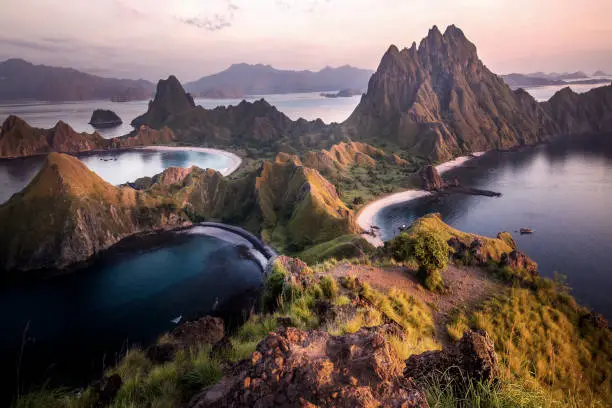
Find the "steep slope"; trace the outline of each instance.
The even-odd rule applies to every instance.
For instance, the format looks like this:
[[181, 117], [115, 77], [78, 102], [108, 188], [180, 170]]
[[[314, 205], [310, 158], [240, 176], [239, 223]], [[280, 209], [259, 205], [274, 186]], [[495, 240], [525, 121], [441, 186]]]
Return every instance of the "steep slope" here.
[[44, 268], [61, 268], [73, 263], [83, 261], [116, 243], [122, 238], [137, 232], [182, 225], [187, 220], [170, 199], [143, 193], [129, 188], [114, 187], [100, 178], [75, 157], [51, 152], [37, 175], [23, 191], [14, 195], [11, 199], [0, 207], [0, 243], [0, 268], [7, 270], [26, 270]]
[[77, 133], [68, 125], [60, 120], [55, 127], [48, 129], [33, 128], [20, 118], [12, 115], [5, 120], [0, 131], [0, 158], [21, 157], [42, 154], [54, 151], [59, 152], [68, 152], [73, 153], [106, 148], [109, 142], [97, 133], [90, 134], [86, 133]]
[[370, 80], [367, 92], [354, 112], [345, 124], [353, 136], [365, 139], [381, 139], [394, 143], [415, 153], [436, 160], [444, 160], [456, 155], [466, 152], [534, 143], [545, 139], [550, 130], [543, 129], [534, 115], [526, 115], [521, 106], [524, 102], [497, 76], [487, 69], [478, 57], [475, 46], [466, 38], [461, 30], [451, 24], [442, 35], [435, 25], [417, 47], [415, 42], [410, 49], [399, 50], [392, 45], [383, 57], [377, 70]]
[[279, 158], [274, 162], [266, 162], [256, 182], [259, 208], [262, 216], [262, 235], [266, 240], [292, 251], [302, 250], [306, 247], [336, 238], [343, 235], [357, 233], [359, 229], [355, 222], [354, 213], [340, 200], [334, 187], [317, 170], [299, 165], [296, 159], [285, 156]]
[[151, 82], [143, 80], [136, 80], [105, 78], [88, 74], [69, 68], [52, 67], [43, 65], [35, 65], [20, 59], [10, 59], [0, 63], [0, 100], [11, 101], [29, 99], [47, 101], [70, 101], [107, 99], [130, 100], [140, 100], [149, 98], [154, 90], [154, 86]]
[[274, 94], [281, 93], [318, 92], [345, 89], [361, 89], [365, 88], [372, 71], [353, 67], [348, 65], [336, 68], [327, 67], [317, 72], [303, 71], [278, 70], [268, 65], [234, 64], [227, 69], [219, 73], [201, 78], [196, 81], [185, 84], [185, 88], [194, 95], [205, 96], [217, 95], [238, 97], [248, 95]]
[[154, 127], [158, 127], [168, 120], [171, 116], [190, 111], [192, 109], [196, 107], [192, 97], [184, 91], [182, 86], [176, 77], [171, 75], [165, 80], [161, 80], [158, 82], [154, 100], [149, 103], [148, 111], [144, 114], [134, 119], [131, 123], [134, 127], [138, 128], [142, 125], [148, 125]]
[[611, 85], [595, 88], [585, 93], [579, 94], [572, 91], [569, 87], [565, 88], [558, 92], [548, 101], [541, 104], [546, 113], [554, 120], [558, 127], [558, 132], [562, 135], [576, 135], [584, 133], [601, 132], [608, 132], [612, 130], [612, 83]]

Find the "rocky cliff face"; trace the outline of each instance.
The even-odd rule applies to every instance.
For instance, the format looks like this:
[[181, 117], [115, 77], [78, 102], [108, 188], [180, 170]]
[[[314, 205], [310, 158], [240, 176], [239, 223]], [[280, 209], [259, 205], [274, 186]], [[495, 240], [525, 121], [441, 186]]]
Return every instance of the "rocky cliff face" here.
[[578, 94], [572, 91], [569, 87], [565, 88], [558, 92], [548, 101], [541, 104], [543, 109], [554, 121], [557, 127], [558, 133], [562, 135], [577, 135], [585, 133], [602, 132], [607, 132], [612, 130], [612, 85], [595, 88], [583, 94]]
[[51, 152], [67, 152], [74, 153], [99, 149], [105, 149], [109, 142], [97, 133], [90, 134], [86, 133], [77, 133], [68, 125], [60, 120], [52, 129], [46, 129], [34, 128], [28, 125], [25, 121], [18, 117], [11, 115], [5, 120], [0, 131], [0, 158], [22, 157], [43, 154]]
[[40, 171], [28, 186], [0, 207], [0, 223], [3, 227], [0, 232], [0, 269], [11, 270], [27, 270], [45, 268], [62, 268], [76, 262], [84, 261], [127, 236], [138, 232], [183, 225], [188, 219], [168, 200], [163, 197], [140, 192], [127, 187], [115, 187], [104, 181], [74, 157], [51, 152]]
[[111, 127], [117, 126], [123, 123], [120, 117], [114, 112], [111, 110], [97, 109], [93, 112], [89, 123], [94, 127], [98, 128], [102, 128]]
[[136, 118], [131, 122], [133, 126], [137, 128], [143, 125], [147, 125], [156, 128], [165, 123], [171, 116], [187, 112], [195, 108], [195, 104], [191, 95], [185, 92], [181, 84], [175, 76], [170, 76], [165, 80], [160, 80], [157, 85], [157, 89], [154, 100], [149, 103], [148, 111], [144, 114]]
[[465, 36], [461, 30], [452, 25], [442, 34], [435, 25], [418, 46], [414, 43], [409, 49], [400, 50], [392, 45], [384, 56], [376, 72], [370, 80], [368, 90], [355, 111], [345, 123], [354, 136], [364, 138], [378, 138], [390, 141], [417, 154], [436, 160], [442, 160], [467, 152], [535, 143], [546, 138], [548, 132], [537, 119], [537, 114], [544, 115], [541, 111], [526, 114], [522, 106], [526, 103], [480, 61], [474, 45]]

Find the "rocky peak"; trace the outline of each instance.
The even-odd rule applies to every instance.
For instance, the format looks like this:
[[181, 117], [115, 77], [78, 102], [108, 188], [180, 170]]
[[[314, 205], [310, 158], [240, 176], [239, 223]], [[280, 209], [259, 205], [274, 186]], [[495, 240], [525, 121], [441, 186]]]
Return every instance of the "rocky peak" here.
[[160, 127], [172, 116], [188, 112], [195, 108], [195, 104], [193, 99], [190, 94], [186, 93], [181, 84], [175, 76], [171, 75], [165, 80], [160, 80], [157, 85], [157, 90], [154, 100], [150, 102], [148, 110], [145, 114], [138, 117], [131, 122], [134, 127], [139, 127], [144, 124], [156, 128]]

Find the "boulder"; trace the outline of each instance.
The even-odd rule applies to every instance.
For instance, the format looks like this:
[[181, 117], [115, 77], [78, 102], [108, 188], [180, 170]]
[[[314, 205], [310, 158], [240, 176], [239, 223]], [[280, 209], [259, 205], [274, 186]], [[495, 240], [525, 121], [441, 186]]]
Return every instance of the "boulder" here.
[[383, 335], [375, 330], [361, 330], [356, 333], [342, 336], [332, 336], [321, 330], [303, 331], [293, 328], [284, 328], [267, 336], [258, 346], [251, 359], [237, 364], [218, 384], [205, 390], [191, 401], [189, 406], [193, 408], [228, 406], [237, 407], [318, 406], [341, 407], [428, 407], [425, 397], [412, 381], [402, 376], [403, 364]]
[[529, 274], [533, 276], [537, 276], [538, 272], [538, 267], [537, 263], [530, 258], [525, 253], [515, 250], [507, 254], [502, 254], [500, 262], [501, 266], [507, 266], [515, 270], [524, 270]]
[[111, 110], [96, 109], [92, 114], [89, 124], [90, 124], [95, 128], [106, 128], [119, 126], [123, 123], [120, 117], [116, 113]]
[[225, 334], [224, 327], [224, 323], [221, 318], [209, 316], [205, 316], [198, 320], [185, 322], [172, 331], [172, 336], [178, 341], [186, 346], [202, 344], [209, 344], [213, 345], [222, 340]]
[[498, 359], [494, 349], [493, 341], [489, 338], [485, 331], [466, 331], [458, 343], [441, 351], [430, 351], [417, 355], [410, 356], [406, 363], [404, 373], [405, 377], [419, 380], [428, 378], [432, 376], [437, 377], [442, 381], [457, 382], [461, 383], [466, 376], [473, 379], [488, 382], [495, 381], [500, 375]]
[[435, 167], [431, 165], [428, 165], [420, 172], [422, 184], [422, 189], [429, 191], [440, 191], [443, 187], [443, 183], [439, 174]]

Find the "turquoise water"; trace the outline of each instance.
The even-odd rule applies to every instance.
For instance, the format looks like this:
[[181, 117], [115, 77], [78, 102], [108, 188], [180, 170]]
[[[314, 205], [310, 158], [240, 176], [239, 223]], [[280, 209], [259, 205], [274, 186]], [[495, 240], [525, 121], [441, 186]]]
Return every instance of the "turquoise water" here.
[[[115, 185], [133, 181], [140, 177], [156, 175], [171, 166], [182, 167], [189, 167], [193, 165], [203, 168], [212, 168], [220, 171], [227, 168], [231, 165], [230, 159], [226, 156], [197, 151], [181, 150], [161, 151], [141, 149], [135, 150], [102, 152], [90, 154], [80, 154], [76, 156], [92, 170], [105, 180]], [[11, 195], [23, 189], [36, 174], [45, 160], [45, 156], [38, 156], [28, 158], [0, 160], [0, 204], [9, 199]]]
[[260, 265], [252, 260], [242, 258], [236, 243], [244, 243], [239, 239], [226, 241], [209, 235], [174, 233], [170, 232], [139, 239], [129, 240], [100, 257], [87, 268], [67, 274], [45, 278], [32, 282], [14, 283], [0, 287], [0, 326], [2, 330], [2, 343], [0, 347], [0, 370], [3, 378], [13, 378], [23, 334], [26, 338], [22, 366], [22, 380], [26, 383], [40, 383], [48, 379], [55, 384], [81, 385], [101, 374], [103, 367], [114, 363], [127, 346], [149, 344], [161, 334], [176, 327], [171, 320], [181, 315], [186, 319], [193, 319], [210, 312], [224, 314], [235, 319], [250, 310], [261, 283], [262, 273]]

